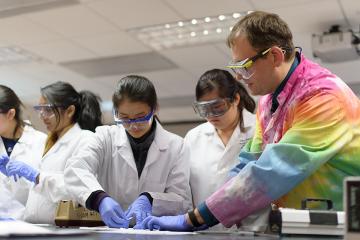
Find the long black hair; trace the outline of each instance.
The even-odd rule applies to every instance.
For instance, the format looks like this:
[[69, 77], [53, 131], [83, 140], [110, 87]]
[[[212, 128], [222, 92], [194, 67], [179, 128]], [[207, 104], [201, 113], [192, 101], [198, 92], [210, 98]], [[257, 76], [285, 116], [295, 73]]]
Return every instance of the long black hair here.
[[19, 98], [15, 93], [13, 90], [6, 86], [2, 85], [0, 85], [0, 112], [3, 113], [7, 113], [10, 109], [15, 109], [15, 114], [14, 118], [16, 122], [16, 126], [13, 133], [13, 137], [15, 137], [15, 135], [18, 129], [24, 127], [25, 123], [22, 117], [23, 111], [22, 113], [22, 108], [23, 104]]
[[240, 101], [238, 105], [239, 116], [240, 116], [239, 122], [241, 131], [244, 131], [243, 108], [254, 114], [256, 106], [254, 99], [250, 96], [244, 86], [238, 81], [234, 78], [232, 74], [225, 70], [219, 69], [211, 69], [213, 70], [206, 71], [199, 79], [196, 86], [196, 99], [199, 100], [203, 96], [211, 91], [216, 90], [221, 98], [228, 98], [232, 101], [234, 101], [236, 94], [240, 94]]
[[[123, 100], [127, 99], [133, 102], [142, 102], [146, 104], [154, 111], [158, 108], [158, 101], [156, 92], [154, 86], [150, 80], [145, 77], [136, 75], [129, 75], [120, 79], [116, 85], [116, 89], [113, 95], [112, 99], [115, 110]], [[153, 116], [159, 121], [158, 117], [155, 115]]]
[[55, 114], [59, 124], [60, 119], [60, 115], [59, 108], [65, 109], [73, 104], [75, 107], [75, 113], [72, 120], [77, 123], [82, 129], [89, 130], [94, 132], [96, 127], [102, 125], [101, 120], [102, 115], [99, 101], [101, 101], [99, 97], [93, 93], [89, 91], [85, 91], [77, 92], [74, 87], [70, 84], [66, 82], [58, 81], [58, 82], [51, 84], [41, 88], [41, 94], [50, 104], [54, 105]]

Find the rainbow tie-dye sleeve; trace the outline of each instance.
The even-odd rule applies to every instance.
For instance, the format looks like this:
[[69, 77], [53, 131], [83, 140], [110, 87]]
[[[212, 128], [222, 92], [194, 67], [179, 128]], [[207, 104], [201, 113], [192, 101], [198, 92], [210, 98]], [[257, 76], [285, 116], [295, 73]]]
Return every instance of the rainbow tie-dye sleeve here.
[[[241, 222], [245, 217], [277, 200], [285, 207], [296, 207], [300, 205], [300, 201], [305, 197], [324, 197], [333, 198], [336, 209], [341, 209], [342, 183], [343, 177], [347, 175], [360, 175], [360, 106], [358, 98], [335, 91], [341, 91], [334, 89], [332, 91], [324, 92], [319, 91], [310, 98], [301, 100], [288, 110], [287, 119], [289, 127], [278, 143], [267, 145], [258, 159], [254, 154], [260, 153], [261, 149], [261, 130], [257, 124], [257, 131], [252, 141], [247, 144], [240, 156], [252, 155], [255, 161], [248, 161], [234, 178], [230, 180], [206, 200], [206, 206], [213, 216], [223, 224], [228, 227]], [[350, 96], [352, 101], [352, 106], [348, 105]]]
[[261, 147], [262, 145], [261, 135], [262, 136], [259, 122], [258, 118], [259, 114], [258, 112], [256, 118], [256, 124], [254, 132], [254, 136], [245, 144], [239, 155], [238, 160], [239, 163], [232, 169], [231, 170], [229, 174], [229, 177], [233, 177], [237, 175], [243, 167], [244, 168], [249, 162], [257, 160], [261, 155], [262, 153]]

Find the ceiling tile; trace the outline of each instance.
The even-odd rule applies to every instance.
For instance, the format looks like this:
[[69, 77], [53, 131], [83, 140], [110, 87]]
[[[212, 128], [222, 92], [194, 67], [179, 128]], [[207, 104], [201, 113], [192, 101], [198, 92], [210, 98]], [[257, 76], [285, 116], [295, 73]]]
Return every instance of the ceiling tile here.
[[[56, 81], [63, 81], [68, 82], [74, 86], [79, 91], [84, 89], [92, 91], [96, 94], [100, 96], [104, 100], [111, 99], [113, 87], [108, 86], [96, 81], [89, 79], [60, 66], [55, 64], [45, 64], [34, 63], [30, 64], [20, 64], [12, 67], [11, 70], [24, 76], [22, 80], [18, 82], [21, 86], [25, 85], [27, 89], [25, 94], [30, 93], [37, 95], [36, 102], [40, 93], [39, 89], [43, 87]], [[30, 89], [35, 90], [35, 92], [28, 91]], [[27, 80], [31, 79], [31, 81]]]
[[221, 43], [215, 44], [215, 47], [220, 51], [227, 57], [227, 61], [229, 62], [230, 61], [232, 57], [231, 50], [226, 44], [225, 42], [223, 43]]
[[[276, 13], [283, 19], [287, 22], [289, 26], [293, 33], [301, 33], [305, 32], [320, 33], [328, 30], [332, 24], [343, 24], [344, 20], [341, 13], [336, 0], [319, 0], [317, 1], [312, 1], [306, 2], [305, 0], [302, 4], [294, 5], [288, 5], [281, 7], [274, 7], [266, 10]], [[317, 16], [315, 17], [308, 17], [310, 16]]]
[[45, 42], [53, 40], [60, 39], [61, 37], [60, 35], [48, 30], [45, 28], [29, 21], [25, 18], [21, 17], [13, 17], [1, 19], [0, 23], [1, 41], [7, 41], [12, 44], [18, 45], [23, 44], [32, 44]]
[[57, 8], [25, 15], [33, 21], [54, 31], [59, 33], [66, 37], [71, 37], [93, 35], [107, 33], [116, 32], [118, 29], [107, 21], [105, 19], [83, 5], [76, 5], [74, 6]]
[[62, 40], [59, 41], [54, 41], [50, 43], [43, 44], [37, 45], [24, 45], [25, 49], [49, 60], [55, 62], [59, 62], [79, 60], [93, 58], [97, 55], [88, 50], [80, 47], [70, 41]]
[[98, 1], [88, 4], [89, 7], [103, 16], [107, 18], [119, 26], [123, 29], [127, 29], [141, 26], [152, 25], [170, 22], [180, 20], [176, 13], [160, 0], [135, 0], [103, 0], [102, 1]]
[[93, 52], [100, 56], [105, 56], [124, 55], [142, 53], [152, 51], [145, 46], [136, 39], [135, 39], [124, 32], [119, 32], [114, 34], [103, 34], [94, 36], [90, 36], [81, 38], [74, 38], [73, 40], [82, 46], [89, 49]]
[[354, 30], [359, 31], [360, 15], [360, 1], [348, 0], [343, 0], [339, 2], [342, 3], [343, 8], [347, 18], [349, 19], [351, 25]]
[[100, 84], [105, 85], [112, 88], [113, 89], [115, 88], [116, 84], [121, 78], [125, 76], [125, 75], [121, 74], [123, 75], [112, 75], [97, 77], [91, 78], [92, 81], [95, 81], [99, 83]]
[[180, 48], [163, 51], [160, 53], [162, 54], [171, 60], [175, 63], [180, 67], [189, 72], [197, 78], [201, 75], [206, 71], [215, 68], [223, 68], [228, 63], [230, 59], [221, 51], [213, 45], [200, 45], [196, 46], [184, 48]]
[[34, 92], [38, 90], [34, 85], [36, 81], [36, 79], [31, 78], [31, 77], [14, 70], [11, 66], [1, 66], [0, 69], [0, 83], [9, 87], [13, 89], [15, 93], [19, 96], [20, 99], [22, 99], [22, 96], [28, 92]]
[[224, 0], [220, 1], [218, 0], [195, 0], [197, 1], [191, 0], [164, 0], [185, 18], [193, 18], [211, 16], [215, 16], [221, 14], [253, 10], [251, 3], [247, 0], [243, 1], [235, 0]]
[[360, 64], [360, 60], [352, 60], [354, 61], [349, 61], [338, 63], [323, 63], [319, 61], [322, 66], [326, 67], [335, 74], [337, 74], [344, 81], [349, 84], [350, 83], [359, 83], [359, 78], [358, 74], [354, 74], [355, 69], [359, 69]]
[[292, 1], [286, 0], [273, 0], [269, 1], [259, 0], [251, 0], [252, 3], [256, 10], [264, 10], [275, 9], [279, 7], [291, 7], [289, 6], [295, 7], [298, 5], [305, 5], [315, 1], [311, 0], [290, 0]]
[[173, 97], [180, 96], [185, 96], [192, 95], [194, 92], [197, 79], [190, 74], [180, 69], [170, 70], [151, 72], [141, 73], [137, 73], [146, 77], [151, 81], [152, 81], [155, 87], [159, 98]]
[[110, 75], [110, 76], [114, 75], [125, 74], [132, 72], [145, 72], [158, 71], [170, 69], [176, 69], [177, 67], [173, 62], [161, 55], [156, 52], [149, 52], [147, 53], [141, 53], [137, 54], [116, 56], [97, 58], [86, 60], [63, 62], [62, 61], [61, 65], [67, 68], [84, 76], [90, 77], [90, 78]]

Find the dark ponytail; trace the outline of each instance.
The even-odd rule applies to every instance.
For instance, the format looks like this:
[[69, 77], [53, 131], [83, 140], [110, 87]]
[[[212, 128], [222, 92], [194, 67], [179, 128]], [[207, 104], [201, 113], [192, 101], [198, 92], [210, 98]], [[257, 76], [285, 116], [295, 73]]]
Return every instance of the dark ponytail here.
[[240, 101], [238, 107], [240, 119], [239, 118], [240, 129], [244, 132], [243, 108], [250, 112], [254, 113], [256, 106], [256, 104], [252, 97], [250, 96], [244, 86], [233, 77], [232, 74], [225, 70], [219, 69], [213, 69], [204, 73], [200, 78], [197, 83], [196, 88], [196, 99], [199, 100], [203, 96], [211, 91], [216, 90], [221, 98], [230, 98], [233, 102], [237, 93], [240, 95]]
[[81, 111], [79, 114], [78, 120], [77, 121], [82, 129], [86, 129], [95, 132], [95, 128], [102, 125], [101, 116], [102, 116], [100, 104], [99, 102], [101, 101], [100, 97], [89, 91], [79, 91], [81, 106]]
[[72, 105], [76, 106], [72, 121], [78, 123], [81, 128], [86, 130], [95, 131], [96, 127], [101, 125], [101, 111], [99, 102], [100, 98], [93, 93], [89, 91], [85, 91], [78, 93], [72, 85], [66, 82], [57, 81], [57, 82], [41, 88], [41, 93], [44, 98], [46, 98], [49, 103], [54, 105], [55, 114], [59, 125], [60, 119], [60, 115], [59, 108], [65, 109]]
[[2, 85], [0, 85], [0, 112], [2, 113], [6, 113], [11, 109], [15, 109], [15, 116], [16, 126], [13, 133], [13, 137], [15, 137], [15, 135], [19, 128], [21, 128], [25, 126], [25, 122], [23, 121], [22, 114], [22, 108], [23, 104], [13, 90], [6, 86]]

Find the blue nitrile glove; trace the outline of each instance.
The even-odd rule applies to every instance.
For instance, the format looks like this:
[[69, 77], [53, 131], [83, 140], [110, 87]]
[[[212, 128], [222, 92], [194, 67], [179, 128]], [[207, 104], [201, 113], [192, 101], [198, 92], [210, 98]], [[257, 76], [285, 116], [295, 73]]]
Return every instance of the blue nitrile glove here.
[[101, 216], [102, 219], [107, 226], [113, 228], [128, 228], [129, 224], [129, 220], [126, 217], [121, 207], [115, 200], [110, 197], [105, 197], [105, 198], [101, 200], [99, 207], [99, 212]]
[[4, 174], [5, 176], [9, 176], [6, 168], [9, 161], [9, 157], [8, 156], [4, 154], [5, 155], [1, 155], [0, 158], [0, 172]]
[[8, 217], [0, 217], [0, 221], [15, 221], [15, 219]]
[[136, 224], [134, 227], [134, 229], [142, 229], [142, 224], [141, 224], [146, 217], [151, 216], [152, 210], [152, 206], [149, 200], [145, 195], [141, 195], [131, 204], [126, 213], [126, 218], [128, 219], [134, 216], [135, 215], [136, 220]]
[[144, 219], [142, 223], [143, 230], [144, 229], [148, 229], [153, 230], [157, 229], [158, 230], [182, 231], [191, 231], [193, 230], [193, 226], [192, 226], [187, 223], [185, 215], [179, 215], [177, 216], [164, 216], [160, 217], [150, 216]]
[[12, 160], [7, 164], [7, 168], [8, 176], [14, 176], [15, 182], [17, 179], [15, 178], [19, 177], [23, 177], [30, 181], [34, 183], [36, 183], [36, 179], [39, 174], [39, 171], [27, 164], [21, 161]]

